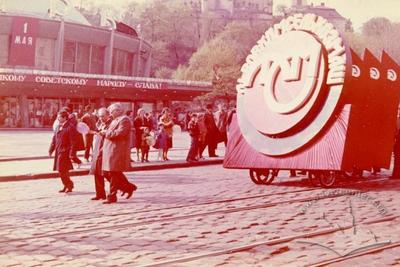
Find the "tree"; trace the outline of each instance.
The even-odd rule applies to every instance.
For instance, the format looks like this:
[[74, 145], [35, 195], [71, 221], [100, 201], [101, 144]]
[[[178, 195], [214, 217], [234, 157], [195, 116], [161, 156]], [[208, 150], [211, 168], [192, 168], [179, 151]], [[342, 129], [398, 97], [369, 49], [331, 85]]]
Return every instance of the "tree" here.
[[236, 97], [236, 82], [240, 75], [240, 69], [251, 49], [267, 28], [267, 23], [257, 23], [246, 21], [248, 22], [234, 22], [227, 25], [224, 30], [218, 34], [215, 38], [205, 43], [191, 58], [187, 66], [180, 66], [174, 74], [173, 78], [180, 79], [206, 81], [213, 81], [213, 91], [200, 99], [204, 101], [213, 101], [219, 99], [223, 99], [228, 101]]
[[186, 64], [191, 56], [197, 49], [199, 42], [199, 34], [197, 31], [198, 27], [194, 10], [180, 1], [166, 0], [168, 1], [154, 0], [144, 9], [140, 16], [141, 27], [144, 38], [152, 44], [155, 43], [159, 44], [164, 43], [165, 45], [161, 51], [162, 55], [158, 56], [159, 51], [153, 48], [153, 54], [155, 58], [160, 57], [165, 58], [165, 48], [168, 53], [168, 60], [159, 61], [152, 66], [152, 75], [156, 72], [157, 68], [165, 67], [175, 69], [180, 65]]
[[392, 24], [390, 20], [386, 18], [382, 17], [377, 17], [371, 19], [363, 24], [362, 29], [362, 34], [368, 37], [381, 36], [386, 34], [391, 31]]
[[393, 44], [396, 44], [400, 38], [400, 23], [391, 23], [388, 19], [379, 17], [377, 18], [373, 18], [363, 24], [362, 33], [346, 32], [345, 34], [345, 38], [350, 47], [361, 56], [363, 52], [366, 48], [370, 50], [375, 56], [379, 58], [383, 49], [395, 60], [400, 63], [400, 47]]

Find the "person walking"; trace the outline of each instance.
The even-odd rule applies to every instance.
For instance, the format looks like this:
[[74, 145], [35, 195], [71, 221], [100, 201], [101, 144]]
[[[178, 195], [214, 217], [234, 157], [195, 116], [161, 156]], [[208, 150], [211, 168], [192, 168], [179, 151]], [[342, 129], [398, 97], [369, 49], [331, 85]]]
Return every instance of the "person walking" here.
[[204, 159], [203, 154], [204, 151], [207, 145], [206, 142], [207, 129], [205, 125], [204, 117], [204, 113], [200, 113], [198, 117], [198, 125], [200, 133], [198, 141], [199, 141], [198, 148], [198, 159]]
[[168, 148], [168, 136], [166, 132], [165, 133], [164, 125], [161, 123], [159, 123], [158, 128], [158, 130], [156, 134], [156, 141], [154, 147], [154, 148], [158, 149], [158, 155], [157, 160], [160, 160], [165, 161], [166, 159], [166, 152]]
[[216, 124], [219, 131], [218, 142], [224, 142], [226, 148], [227, 144], [227, 118], [228, 116], [225, 104], [220, 103], [218, 106], [218, 110], [219, 111], [215, 112]]
[[204, 116], [204, 122], [207, 130], [206, 137], [206, 144], [208, 147], [208, 151], [209, 157], [218, 157], [218, 155], [216, 155], [215, 151], [217, 147], [217, 141], [219, 132], [217, 126], [215, 122], [213, 111], [212, 112], [213, 107], [211, 104], [207, 104], [206, 108], [206, 112]]
[[168, 152], [170, 148], [171, 149], [173, 145], [173, 128], [174, 124], [173, 119], [170, 112], [169, 108], [164, 108], [161, 116], [159, 122], [163, 124], [163, 127], [168, 137], [167, 142], [167, 147], [163, 154], [165, 154], [163, 156], [164, 160], [168, 161], [169, 160], [168, 156]]
[[137, 152], [137, 161], [140, 161], [140, 156], [142, 140], [143, 129], [146, 127], [149, 127], [149, 123], [148, 120], [145, 115], [146, 113], [144, 109], [140, 108], [137, 112], [137, 115], [134, 120], [135, 136], [135, 144]]
[[199, 159], [197, 159], [199, 148], [199, 140], [200, 132], [197, 120], [198, 120], [197, 114], [192, 112], [191, 117], [191, 118], [188, 124], [187, 129], [191, 137], [191, 143], [190, 148], [187, 155], [186, 161], [189, 162], [196, 161]]
[[[96, 128], [97, 118], [93, 113], [93, 111], [92, 106], [89, 105], [85, 106], [85, 114], [82, 116], [81, 121], [86, 124], [89, 128], [89, 130], [93, 132]], [[93, 139], [94, 135], [90, 132], [86, 134], [84, 134], [84, 144], [85, 148], [84, 157], [87, 163], [88, 161], [89, 163], [90, 149], [94, 150], [93, 149]]]
[[106, 196], [104, 180], [106, 179], [110, 182], [110, 179], [102, 169], [103, 147], [105, 136], [99, 133], [106, 131], [109, 127], [111, 123], [112, 119], [107, 109], [105, 108], [100, 108], [98, 111], [98, 116], [99, 120], [95, 130], [89, 130], [95, 135], [94, 140], [94, 145], [93, 150], [91, 167], [89, 173], [94, 175], [95, 187], [96, 196], [90, 199], [92, 200], [105, 200]]
[[108, 109], [113, 118], [113, 120], [108, 128], [99, 133], [105, 136], [103, 147], [102, 169], [110, 178], [110, 191], [107, 197], [107, 201], [103, 202], [104, 204], [108, 204], [117, 202], [117, 193], [119, 189], [123, 194], [127, 193], [127, 199], [129, 199], [137, 188], [136, 185], [129, 182], [123, 172], [130, 170], [130, 139], [131, 123], [128, 117], [124, 113], [121, 104], [116, 103], [111, 105]]
[[[76, 128], [78, 123], [75, 113], [71, 113], [71, 109], [68, 107], [64, 107], [59, 111], [64, 111], [68, 113], [68, 118], [66, 123], [70, 126], [70, 130], [72, 131], [72, 135], [74, 139], [74, 146], [71, 147], [69, 152], [70, 158], [72, 162], [77, 164], [78, 169], [79, 169], [82, 162], [77, 156], [77, 151], [80, 150], [84, 150], [84, 143], [82, 135], [78, 132]], [[53, 129], [55, 133], [59, 125], [59, 123], [58, 119], [56, 119], [53, 124]], [[65, 128], [68, 125], [64, 125]]]
[[55, 152], [54, 159], [53, 170], [58, 171], [64, 188], [59, 191], [60, 193], [65, 192], [72, 192], [74, 185], [71, 179], [70, 180], [69, 170], [73, 169], [70, 157], [70, 153], [71, 149], [74, 145], [75, 138], [73, 128], [72, 130], [72, 125], [68, 123], [68, 117], [69, 115], [67, 111], [63, 110], [58, 112], [57, 119], [59, 123], [56, 127], [49, 150], [49, 156], [51, 157], [54, 151]]

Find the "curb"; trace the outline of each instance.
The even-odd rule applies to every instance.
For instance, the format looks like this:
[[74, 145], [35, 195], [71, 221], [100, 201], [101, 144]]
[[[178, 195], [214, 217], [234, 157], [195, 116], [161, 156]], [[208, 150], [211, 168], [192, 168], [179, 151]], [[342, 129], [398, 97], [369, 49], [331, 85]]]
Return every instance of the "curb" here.
[[[50, 159], [54, 159], [54, 156], [50, 157], [51, 156], [24, 156], [26, 157], [4, 158], [0, 158], [0, 164], [1, 162], [20, 161], [24, 161], [39, 160]], [[188, 151], [188, 149], [186, 148], [173, 148], [168, 151]], [[150, 149], [149, 153], [153, 153], [158, 152], [158, 150], [152, 149]], [[82, 158], [85, 155], [82, 153], [78, 153], [77, 156]], [[131, 155], [137, 154], [135, 152], [131, 152]]]
[[[223, 164], [223, 159], [214, 159], [212, 160], [206, 160], [195, 162], [178, 161], [165, 163], [162, 164], [146, 165], [132, 167], [128, 172], [138, 171], [142, 171], [157, 170], [173, 168], [182, 168], [198, 166]], [[0, 182], [9, 182], [31, 180], [44, 179], [59, 178], [59, 174], [56, 172], [52, 172], [50, 173], [27, 174], [23, 175], [0, 176]], [[74, 170], [70, 172], [70, 176], [83, 176], [89, 174], [89, 169], [83, 170]]]

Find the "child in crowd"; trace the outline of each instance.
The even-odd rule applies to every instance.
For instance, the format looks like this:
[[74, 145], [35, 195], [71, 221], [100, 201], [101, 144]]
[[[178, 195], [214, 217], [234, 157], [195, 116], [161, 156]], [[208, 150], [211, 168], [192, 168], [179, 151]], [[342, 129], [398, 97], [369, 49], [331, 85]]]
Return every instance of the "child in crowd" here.
[[158, 154], [158, 160], [160, 160], [160, 158], [165, 161], [166, 160], [168, 145], [168, 135], [164, 128], [164, 127], [163, 123], [159, 123], [158, 126], [158, 131], [156, 137], [156, 143], [154, 147], [158, 149], [159, 153]]
[[148, 127], [144, 127], [143, 129], [141, 146], [141, 150], [142, 154], [141, 161], [144, 162], [149, 162], [148, 157], [150, 145], [149, 147], [149, 139], [152, 138], [150, 134], [150, 130]]
[[200, 132], [198, 124], [198, 117], [196, 113], [193, 113], [190, 120], [188, 124], [188, 131], [191, 137], [191, 143], [189, 151], [186, 160], [188, 162], [196, 161], [199, 159], [197, 159], [199, 148], [199, 142]]

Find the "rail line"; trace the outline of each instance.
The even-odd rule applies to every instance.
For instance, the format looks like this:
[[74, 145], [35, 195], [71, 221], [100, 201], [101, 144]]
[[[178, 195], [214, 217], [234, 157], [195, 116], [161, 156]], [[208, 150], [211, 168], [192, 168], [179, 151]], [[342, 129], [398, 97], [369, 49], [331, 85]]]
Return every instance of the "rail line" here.
[[359, 257], [365, 255], [379, 252], [383, 251], [387, 249], [391, 249], [400, 246], [400, 241], [396, 241], [398, 242], [393, 242], [387, 245], [377, 247], [369, 249], [366, 249], [360, 252], [352, 254], [347, 256], [341, 257], [337, 257], [329, 260], [323, 261], [309, 265], [309, 267], [320, 267], [327, 266], [327, 265], [340, 262]]
[[[247, 245], [234, 247], [229, 249], [221, 250], [213, 252], [201, 254], [196, 255], [172, 260], [168, 260], [151, 264], [141, 265], [137, 265], [143, 267], [151, 267], [168, 266], [171, 264], [180, 264], [194, 261], [206, 258], [242, 252], [260, 246], [268, 245], [269, 246], [285, 243], [298, 239], [304, 238], [308, 238], [312, 237], [321, 236], [334, 233], [340, 231], [350, 229], [354, 226], [351, 224], [349, 224], [340, 228], [328, 229], [305, 233], [262, 242], [257, 242]], [[395, 247], [400, 246], [400, 242], [398, 242], [393, 244], [372, 249], [368, 252], [363, 252], [346, 257], [340, 257], [327, 261], [321, 262], [311, 266], [317, 267], [325, 266], [329, 264], [341, 261], [358, 255], [362, 255], [373, 252]], [[360, 224], [365, 225], [375, 224], [383, 222], [390, 221], [394, 220], [400, 217], [399, 215], [394, 215], [374, 220], [370, 220]]]

